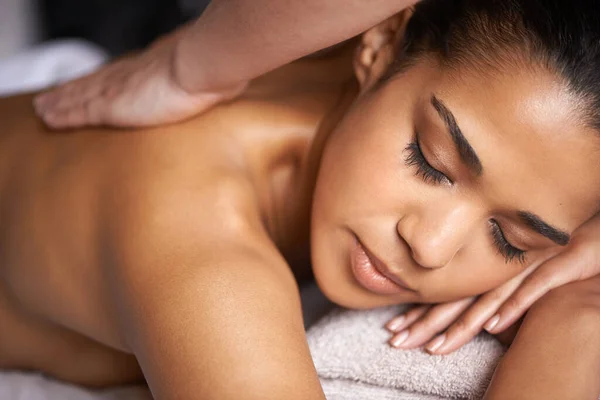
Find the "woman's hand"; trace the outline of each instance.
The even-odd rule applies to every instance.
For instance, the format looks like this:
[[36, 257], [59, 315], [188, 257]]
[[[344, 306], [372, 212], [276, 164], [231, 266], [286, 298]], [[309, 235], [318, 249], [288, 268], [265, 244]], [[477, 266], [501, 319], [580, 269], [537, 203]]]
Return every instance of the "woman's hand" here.
[[[392, 346], [403, 349], [417, 348], [424, 345], [428, 352], [436, 354], [447, 354], [458, 349], [469, 341], [481, 331], [486, 323], [515, 291], [527, 276], [532, 272], [533, 268], [531, 267], [501, 286], [481, 296], [468, 298], [452, 302], [433, 305], [419, 305], [411, 309], [406, 313], [391, 320], [385, 327], [394, 334], [390, 342]], [[435, 336], [444, 331], [443, 335]], [[505, 339], [510, 341], [510, 337]]]
[[177, 122], [202, 112], [218, 103], [233, 98], [242, 92], [246, 86], [245, 82], [219, 90], [190, 93], [178, 84], [174, 71], [173, 60], [180, 31], [160, 40], [144, 51], [118, 60], [90, 75], [65, 84], [35, 98], [34, 105], [37, 113], [51, 129], [59, 129], [74, 128], [93, 125], [108, 125], [120, 127], [140, 127]]
[[[534, 303], [551, 290], [571, 282], [584, 280], [600, 274], [600, 213], [579, 228], [573, 235], [571, 242], [562, 252], [539, 265], [533, 265], [514, 278], [497, 288], [477, 298], [470, 298], [454, 302], [437, 305], [421, 305], [390, 321], [386, 326], [395, 336], [389, 341], [392, 346], [405, 349], [418, 347], [424, 345], [427, 351], [436, 354], [447, 354], [461, 347], [484, 329], [493, 334], [498, 334], [505, 331], [519, 320]], [[435, 336], [444, 331], [443, 335]]]

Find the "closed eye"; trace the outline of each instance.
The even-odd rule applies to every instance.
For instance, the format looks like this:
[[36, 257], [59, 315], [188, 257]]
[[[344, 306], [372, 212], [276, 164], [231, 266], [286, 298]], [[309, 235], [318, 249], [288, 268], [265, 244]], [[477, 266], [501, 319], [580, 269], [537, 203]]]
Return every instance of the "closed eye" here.
[[494, 243], [498, 250], [501, 255], [505, 258], [505, 262], [508, 263], [512, 262], [516, 260], [521, 264], [524, 264], [525, 262], [526, 251], [517, 248], [511, 245], [506, 238], [500, 226], [497, 221], [491, 220], [490, 222], [492, 235]]
[[452, 181], [443, 173], [431, 166], [425, 157], [421, 149], [419, 142], [417, 137], [414, 142], [410, 143], [405, 150], [407, 153], [405, 160], [406, 165], [416, 167], [416, 175], [421, 177], [426, 183], [440, 184], [445, 183], [451, 185]]
[[[407, 165], [416, 167], [416, 175], [421, 177], [427, 183], [440, 184], [444, 183], [452, 185], [452, 181], [444, 174], [432, 166], [425, 157], [421, 149], [418, 139], [417, 138], [404, 149], [407, 153], [405, 160]], [[498, 251], [504, 258], [506, 263], [517, 261], [521, 264], [525, 263], [526, 251], [520, 249], [510, 244], [506, 238], [500, 226], [496, 220], [490, 220], [492, 238]]]

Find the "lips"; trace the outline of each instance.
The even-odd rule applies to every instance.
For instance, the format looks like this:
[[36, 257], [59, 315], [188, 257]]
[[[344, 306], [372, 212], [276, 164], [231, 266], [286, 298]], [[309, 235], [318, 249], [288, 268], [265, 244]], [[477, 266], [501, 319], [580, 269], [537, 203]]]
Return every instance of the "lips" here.
[[373, 254], [356, 238], [354, 247], [351, 252], [351, 261], [353, 274], [358, 283], [366, 289], [372, 292], [383, 295], [389, 295], [403, 293], [416, 293], [411, 289], [398, 277], [391, 274], [386, 265]]

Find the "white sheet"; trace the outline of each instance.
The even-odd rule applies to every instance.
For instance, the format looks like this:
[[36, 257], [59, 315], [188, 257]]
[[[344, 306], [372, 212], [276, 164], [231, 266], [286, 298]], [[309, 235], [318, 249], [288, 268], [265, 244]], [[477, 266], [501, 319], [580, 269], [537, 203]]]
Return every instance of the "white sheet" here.
[[98, 47], [86, 42], [78, 40], [65, 40], [49, 42], [11, 56], [0, 58], [0, 97], [21, 92], [34, 91], [87, 74], [95, 69], [107, 60], [107, 54]]
[[76, 386], [59, 383], [36, 374], [29, 374], [13, 372], [0, 373], [0, 399], [3, 400], [152, 400], [148, 391], [141, 387], [134, 387], [122, 388], [105, 391], [93, 391], [84, 389]]

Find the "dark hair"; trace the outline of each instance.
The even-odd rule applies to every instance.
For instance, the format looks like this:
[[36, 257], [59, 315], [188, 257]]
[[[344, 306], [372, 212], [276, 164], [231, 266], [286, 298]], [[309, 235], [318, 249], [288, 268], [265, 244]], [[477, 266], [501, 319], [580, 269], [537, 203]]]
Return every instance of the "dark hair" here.
[[471, 66], [502, 67], [508, 63], [533, 63], [547, 69], [563, 79], [571, 92], [583, 101], [583, 111], [587, 124], [600, 130], [600, 0], [424, 0], [415, 6], [414, 13], [407, 26], [405, 36], [396, 61], [389, 74], [397, 73], [426, 55], [434, 55], [446, 65], [467, 64]]

